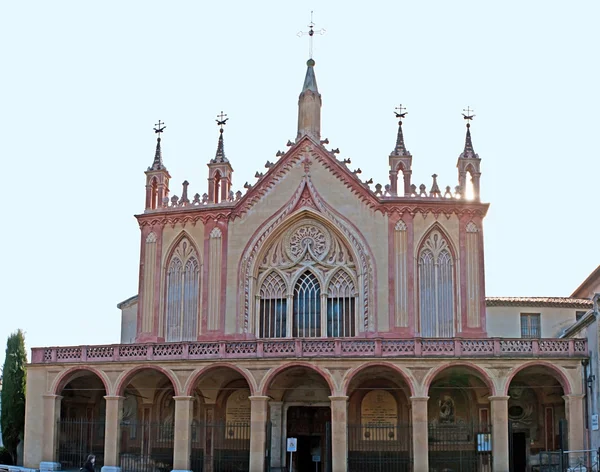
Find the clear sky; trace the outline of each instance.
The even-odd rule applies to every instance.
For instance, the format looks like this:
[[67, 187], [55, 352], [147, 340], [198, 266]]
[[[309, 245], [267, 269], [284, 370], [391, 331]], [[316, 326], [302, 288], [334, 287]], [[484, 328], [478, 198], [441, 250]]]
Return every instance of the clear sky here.
[[0, 18], [1, 58], [0, 111], [3, 204], [0, 346], [2, 362], [6, 336], [18, 328], [25, 329], [27, 347], [119, 342], [120, 316], [115, 304], [137, 293], [140, 231], [133, 215], [144, 210], [144, 170], [151, 164], [156, 140], [151, 127], [160, 119], [168, 124], [163, 139], [163, 159], [171, 174], [171, 193], [181, 195], [181, 181], [188, 179], [191, 194], [206, 192], [207, 162], [215, 155], [218, 133], [214, 118], [222, 110], [230, 116], [225, 135], [225, 151], [234, 168], [234, 190], [241, 189], [296, 134], [297, 100], [304, 77], [309, 42], [295, 33], [306, 30], [312, 8], [316, 25], [328, 31], [315, 39], [316, 76], [323, 100], [322, 135], [369, 178], [385, 184], [388, 178], [388, 156], [394, 146], [397, 126], [392, 110], [401, 102], [409, 109], [404, 128], [406, 145], [413, 155], [413, 183], [431, 185], [431, 174], [438, 173], [440, 186], [457, 185], [456, 160], [464, 145], [463, 107], [476, 109], [472, 131], [474, 147], [482, 160], [482, 200], [492, 204], [485, 222], [486, 287], [488, 296], [568, 296], [600, 262], [596, 249], [600, 224], [596, 212], [600, 167], [598, 146], [600, 3], [596, 0], [413, 1], [361, 2], [335, 1], [95, 1], [4, 1]]

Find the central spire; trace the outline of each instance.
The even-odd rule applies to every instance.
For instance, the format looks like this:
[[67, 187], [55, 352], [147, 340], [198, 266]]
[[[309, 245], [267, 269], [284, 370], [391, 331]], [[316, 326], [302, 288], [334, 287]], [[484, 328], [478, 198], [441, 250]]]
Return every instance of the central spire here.
[[322, 102], [320, 93], [318, 91], [314, 68], [315, 62], [312, 58], [307, 61], [307, 70], [303, 87], [298, 102], [298, 131], [296, 141], [300, 140], [303, 136], [307, 135], [318, 141], [320, 140], [320, 134], [321, 108]]
[[311, 20], [308, 32], [299, 32], [297, 36], [309, 35], [309, 59], [307, 62], [307, 70], [302, 90], [300, 95], [298, 104], [299, 108], [298, 115], [298, 129], [296, 141], [299, 141], [303, 136], [307, 135], [318, 141], [320, 140], [320, 114], [322, 102], [320, 93], [318, 91], [316, 78], [314, 70], [315, 62], [312, 57], [313, 49], [313, 38], [315, 34], [323, 35], [325, 32], [324, 28], [315, 32], [311, 10]]

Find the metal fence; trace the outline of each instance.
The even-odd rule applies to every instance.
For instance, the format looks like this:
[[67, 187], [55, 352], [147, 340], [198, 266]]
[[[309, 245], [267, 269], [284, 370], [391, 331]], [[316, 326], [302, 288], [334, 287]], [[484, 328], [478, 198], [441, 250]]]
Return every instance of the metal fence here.
[[96, 469], [98, 470], [103, 466], [104, 452], [105, 421], [88, 420], [84, 418], [72, 419], [61, 418], [58, 422], [58, 460], [61, 464], [62, 470], [74, 469], [78, 469], [83, 466], [89, 454], [94, 454], [96, 457]]
[[539, 466], [533, 466], [532, 469], [542, 472], [596, 472], [600, 471], [600, 450], [577, 450], [575, 451], [552, 451], [540, 452], [539, 457]]
[[428, 432], [429, 448], [429, 464], [430, 472], [492, 472], [492, 434], [491, 427], [486, 424], [429, 424]]
[[382, 424], [360, 424], [356, 425], [348, 425], [348, 472], [408, 472], [412, 471], [411, 444], [411, 429], [409, 424], [388, 425]]
[[214, 423], [193, 423], [192, 428], [191, 468], [193, 472], [233, 472], [249, 470], [250, 442], [250, 423], [234, 423], [216, 422]]
[[173, 423], [137, 422], [122, 422], [121, 427], [120, 464], [122, 472], [170, 472], [173, 468], [174, 427]]

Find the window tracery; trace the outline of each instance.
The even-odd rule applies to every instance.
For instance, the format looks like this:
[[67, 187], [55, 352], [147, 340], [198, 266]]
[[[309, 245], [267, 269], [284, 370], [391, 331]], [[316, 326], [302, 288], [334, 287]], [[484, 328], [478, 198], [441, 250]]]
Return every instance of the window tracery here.
[[197, 255], [187, 238], [183, 238], [175, 250], [168, 265], [166, 283], [165, 328], [165, 341], [170, 342], [187, 341], [196, 340], [197, 334], [200, 275], [200, 269]]
[[357, 330], [358, 280], [354, 258], [343, 240], [322, 224], [312, 219], [303, 219], [281, 234], [265, 251], [258, 269], [258, 284], [256, 309], [257, 333], [258, 337], [338, 337], [355, 336]]
[[453, 259], [447, 241], [438, 230], [434, 230], [425, 241], [420, 251], [418, 259], [419, 271], [419, 291], [420, 325], [421, 337], [454, 337], [455, 304], [454, 299], [454, 276]]

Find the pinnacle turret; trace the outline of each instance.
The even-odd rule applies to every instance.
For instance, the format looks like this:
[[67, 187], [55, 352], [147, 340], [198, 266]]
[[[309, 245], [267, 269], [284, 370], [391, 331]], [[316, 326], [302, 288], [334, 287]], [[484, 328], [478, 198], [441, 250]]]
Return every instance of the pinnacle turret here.
[[412, 156], [406, 148], [404, 141], [402, 125], [402, 120], [407, 115], [406, 108], [401, 105], [395, 109], [395, 116], [399, 119], [396, 145], [389, 157], [390, 173], [390, 193], [393, 195], [398, 195], [398, 174], [402, 171], [404, 184], [400, 195], [404, 194], [406, 196], [410, 195], [411, 178]]
[[480, 157], [476, 154], [473, 147], [471, 135], [470, 130], [470, 123], [467, 123], [467, 128], [465, 141], [465, 145], [464, 149], [459, 158], [476, 159]]

